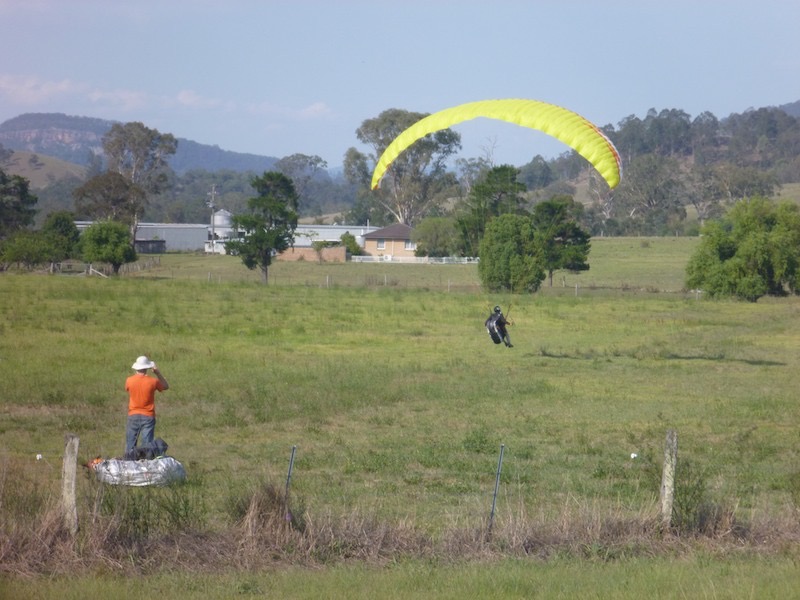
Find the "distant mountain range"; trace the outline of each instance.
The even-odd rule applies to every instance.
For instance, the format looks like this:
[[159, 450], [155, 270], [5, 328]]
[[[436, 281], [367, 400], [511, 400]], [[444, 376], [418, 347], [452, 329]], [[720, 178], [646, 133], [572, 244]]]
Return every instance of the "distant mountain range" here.
[[[45, 155], [82, 166], [88, 165], [91, 154], [102, 155], [102, 138], [116, 122], [96, 118], [64, 115], [60, 113], [27, 113], [8, 120], [0, 124], [0, 144], [7, 149]], [[184, 138], [178, 138], [177, 152], [168, 160], [172, 169], [180, 174], [193, 169], [200, 169], [212, 172], [222, 170], [259, 173], [270, 170], [279, 159], [275, 157], [221, 150], [218, 146], [201, 144]]]
[[800, 100], [792, 103], [782, 105], [777, 107], [785, 112], [791, 116], [796, 118], [800, 118]]
[[[60, 113], [26, 113], [0, 123], [0, 144], [7, 149], [44, 155], [84, 167], [89, 166], [91, 154], [102, 155], [102, 138], [116, 122], [92, 117], [72, 116]], [[279, 159], [275, 157], [236, 152], [224, 150], [215, 145], [202, 144], [179, 137], [177, 151], [169, 160], [170, 165], [179, 175], [195, 169], [211, 172], [225, 170], [260, 173], [271, 170]], [[800, 100], [776, 107], [796, 118], [800, 118]]]

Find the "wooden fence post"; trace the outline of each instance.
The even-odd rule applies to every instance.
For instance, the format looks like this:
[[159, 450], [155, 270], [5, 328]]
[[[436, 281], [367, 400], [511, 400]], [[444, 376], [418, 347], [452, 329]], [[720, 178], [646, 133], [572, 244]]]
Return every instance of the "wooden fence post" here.
[[78, 523], [76, 495], [77, 459], [79, 443], [79, 437], [73, 434], [65, 434], [65, 449], [63, 462], [62, 479], [62, 501], [64, 514], [65, 524], [72, 537], [76, 535], [78, 530]]
[[662, 526], [666, 529], [671, 528], [675, 489], [675, 474], [676, 470], [678, 445], [677, 434], [676, 430], [669, 430], [667, 431], [660, 497]]

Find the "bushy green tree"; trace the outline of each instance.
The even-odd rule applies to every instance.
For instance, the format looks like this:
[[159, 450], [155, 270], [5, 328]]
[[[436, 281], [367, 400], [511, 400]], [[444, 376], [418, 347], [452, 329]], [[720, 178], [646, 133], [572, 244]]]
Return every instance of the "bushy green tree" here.
[[74, 221], [74, 214], [69, 211], [58, 211], [49, 213], [42, 227], [42, 232], [52, 244], [54, 248], [54, 261], [62, 260], [73, 257], [77, 251], [77, 248], [80, 237], [80, 233]]
[[89, 180], [73, 191], [76, 211], [81, 216], [96, 220], [112, 220], [124, 223], [130, 227], [133, 233], [136, 215], [142, 211], [146, 198], [144, 190], [119, 173], [108, 171]]
[[362, 255], [363, 251], [361, 247], [358, 243], [356, 237], [352, 234], [346, 231], [340, 238], [342, 244], [346, 249], [347, 253], [353, 256], [357, 256]]
[[505, 214], [491, 220], [487, 225], [480, 247], [480, 261], [478, 267], [479, 273], [483, 286], [490, 291], [533, 292], [537, 291], [545, 277], [545, 272], [542, 261], [536, 250], [535, 229], [531, 218], [525, 215]]
[[115, 221], [101, 221], [95, 223], [83, 232], [80, 243], [83, 258], [88, 262], [109, 263], [114, 273], [118, 275], [120, 267], [124, 264], [136, 261], [137, 256], [132, 243], [130, 231], [126, 225]]
[[0, 243], [0, 260], [5, 265], [11, 265], [16, 264], [21, 266], [25, 269], [30, 270], [38, 266], [59, 260], [53, 257], [59, 253], [53, 241], [40, 231], [19, 230]]
[[37, 201], [37, 197], [29, 192], [29, 181], [23, 177], [16, 175], [9, 175], [0, 168], [0, 239], [7, 237], [17, 230], [33, 224], [36, 211], [34, 207]]
[[483, 178], [474, 184], [467, 199], [462, 213], [457, 219], [457, 226], [461, 236], [462, 255], [467, 256], [476, 256], [488, 222], [493, 218], [505, 213], [524, 214], [524, 200], [525, 185], [518, 181], [518, 171], [515, 167], [508, 165], [501, 165], [488, 171]]
[[703, 229], [703, 237], [698, 248], [688, 262], [686, 282], [688, 287], [702, 290], [712, 297], [732, 296], [754, 302], [764, 295], [783, 295], [797, 292], [798, 269], [800, 265], [800, 211], [795, 203], [787, 202], [775, 203], [762, 197], [739, 201], [723, 219], [709, 222]]
[[273, 255], [284, 251], [291, 247], [294, 242], [294, 231], [298, 223], [297, 204], [298, 198], [291, 179], [279, 172], [265, 172], [263, 176], [254, 178], [251, 184], [259, 195], [248, 200], [249, 213], [233, 216], [232, 223], [234, 228], [243, 233], [243, 238], [226, 243], [226, 250], [231, 254], [240, 256], [243, 263], [248, 269], [260, 268], [264, 285], [268, 283], [268, 272]]
[[427, 217], [420, 222], [413, 232], [413, 238], [416, 244], [416, 256], [440, 257], [456, 256], [458, 252], [459, 239], [458, 232], [454, 219], [447, 217]]
[[548, 276], [551, 288], [553, 281], [553, 275], [556, 270], [565, 270], [576, 272], [589, 270], [588, 257], [591, 245], [589, 233], [580, 227], [579, 222], [584, 206], [576, 202], [569, 196], [556, 196], [550, 200], [537, 204], [533, 209], [532, 219], [535, 230], [536, 247]]
[[4, 264], [17, 264], [27, 269], [32, 269], [40, 265], [50, 264], [51, 270], [54, 263], [64, 260], [75, 255], [80, 233], [74, 223], [72, 213], [65, 211], [49, 213], [41, 230], [37, 231], [22, 229], [15, 232], [0, 244], [0, 261]]

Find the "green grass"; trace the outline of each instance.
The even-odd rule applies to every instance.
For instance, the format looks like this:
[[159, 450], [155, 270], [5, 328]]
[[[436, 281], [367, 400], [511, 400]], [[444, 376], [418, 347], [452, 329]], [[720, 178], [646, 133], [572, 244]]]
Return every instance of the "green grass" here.
[[359, 566], [347, 566], [318, 570], [290, 569], [223, 576], [194, 573], [185, 575], [173, 574], [124, 580], [102, 576], [84, 580], [76, 587], [74, 579], [61, 577], [46, 581], [0, 581], [0, 595], [11, 594], [17, 600], [48, 598], [76, 599], [122, 597], [132, 600], [154, 597], [212, 600], [244, 597], [349, 599], [370, 597], [391, 599], [440, 598], [522, 599], [535, 598], [571, 599], [575, 598], [656, 599], [679, 598], [751, 598], [780, 600], [795, 597], [800, 578], [796, 564], [789, 560], [711, 560], [705, 555], [692, 560], [678, 561], [645, 559], [618, 563], [557, 561], [531, 565], [529, 561], [505, 561], [487, 568], [477, 568], [473, 565], [437, 565], [421, 562], [405, 563], [382, 569]]
[[[632, 291], [682, 292], [686, 260], [698, 242], [699, 238], [593, 238], [590, 259], [590, 270], [576, 274], [561, 272], [555, 274], [552, 289], [547, 281], [540, 292], [544, 295], [568, 293], [573, 294], [576, 286], [580, 289], [608, 289]], [[480, 283], [476, 265], [423, 265], [372, 263], [355, 264], [275, 261], [269, 270], [270, 284], [274, 286], [343, 287], [392, 288], [432, 291], [469, 292], [480, 294]], [[200, 280], [210, 284], [256, 283], [260, 281], [260, 272], [247, 270], [235, 256], [168, 254], [153, 258], [159, 263], [155, 268], [133, 271], [127, 276], [151, 279]]]
[[[0, 276], [0, 461], [6, 474], [22, 468], [34, 485], [57, 494], [65, 432], [79, 434], [81, 459], [122, 453], [126, 400], [123, 383], [136, 356], [147, 353], [159, 363], [172, 388], [158, 397], [158, 433], [202, 488], [207, 531], [222, 532], [232, 524], [228, 508], [239, 492], [262, 480], [283, 487], [292, 446], [298, 446], [290, 492], [312, 519], [361, 517], [406, 525], [442, 541], [456, 530], [482, 528], [490, 510], [500, 444], [506, 445], [497, 512], [498, 532], [532, 536], [577, 515], [635, 521], [654, 511], [666, 430], [678, 430], [680, 464], [696, 478], [683, 481], [687, 492], [702, 490], [708, 502], [735, 511], [736, 521], [756, 530], [764, 521], [793, 522], [800, 489], [797, 423], [800, 411], [795, 400], [800, 302], [796, 298], [764, 299], [758, 303], [708, 302], [682, 290], [682, 269], [696, 239], [594, 239], [590, 272], [567, 276], [534, 296], [495, 296], [479, 291], [475, 266], [275, 263], [268, 288], [231, 257], [165, 255], [159, 267], [117, 279], [7, 274]], [[634, 574], [641, 562], [584, 568], [548, 561], [536, 586], [557, 586], [572, 569], [576, 570], [574, 596], [595, 588], [603, 572], [610, 574], [608, 595], [618, 596], [620, 579], [632, 578], [634, 590], [659, 597]], [[272, 579], [219, 574], [203, 581], [218, 597], [272, 590]], [[511, 306], [513, 350], [492, 344], [482, 326], [490, 305]], [[368, 574], [356, 568], [296, 576], [345, 593]], [[390, 589], [407, 579], [396, 598], [421, 595], [414, 572], [428, 568], [414, 561], [379, 575]], [[782, 590], [791, 579], [777, 562], [775, 583], [756, 576], [759, 552], [739, 570], [755, 590]], [[527, 588], [513, 588], [525, 561], [500, 566], [501, 597], [523, 596]], [[428, 576], [444, 597], [472, 568], [452, 567]], [[662, 575], [695, 576], [686, 564], [643, 563]], [[712, 582], [727, 563], [715, 557], [698, 572]], [[590, 562], [610, 551], [606, 544], [588, 540], [584, 552]], [[475, 589], [495, 581], [489, 565], [475, 571]], [[180, 586], [181, 574], [148, 581], [154, 588]], [[89, 499], [95, 488], [81, 478], [78, 493]], [[635, 558], [640, 553], [614, 548], [612, 553]], [[291, 589], [293, 571], [280, 573]], [[796, 554], [791, 546], [769, 552]]]

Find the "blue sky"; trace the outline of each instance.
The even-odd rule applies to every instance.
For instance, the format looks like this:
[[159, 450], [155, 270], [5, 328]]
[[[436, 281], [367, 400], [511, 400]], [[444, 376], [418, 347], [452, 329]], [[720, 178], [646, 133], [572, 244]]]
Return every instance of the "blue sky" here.
[[[755, 107], [774, 106], [800, 100], [800, 2], [781, 0], [550, 1], [472, 0], [293, 0], [0, 0], [0, 122], [26, 112], [55, 112], [123, 121], [139, 121], [160, 131], [229, 150], [281, 157], [296, 153], [318, 155], [335, 168], [351, 145], [363, 150], [354, 133], [361, 123], [391, 107], [427, 113], [465, 102], [493, 98], [532, 98], [566, 106], [599, 125], [616, 124], [629, 115], [644, 117], [649, 109], [681, 108], [693, 117], [708, 110], [720, 118]], [[568, 149], [545, 135], [499, 122], [481, 119], [455, 127], [462, 134], [462, 158], [491, 155], [495, 163], [523, 164], [539, 153], [550, 158]]]

